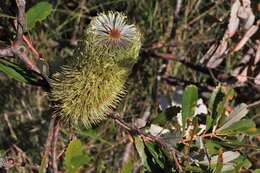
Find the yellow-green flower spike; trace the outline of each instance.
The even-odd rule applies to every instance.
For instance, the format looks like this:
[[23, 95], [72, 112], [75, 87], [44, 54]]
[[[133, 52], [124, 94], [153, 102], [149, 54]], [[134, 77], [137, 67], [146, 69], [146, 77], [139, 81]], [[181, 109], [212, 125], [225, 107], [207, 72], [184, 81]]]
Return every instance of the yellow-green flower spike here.
[[140, 39], [141, 35], [139, 31], [134, 25], [130, 25], [126, 23], [126, 17], [124, 14], [117, 12], [110, 12], [106, 13], [102, 13], [92, 19], [87, 29], [83, 40], [75, 51], [71, 63], [63, 67], [60, 73], [57, 74], [52, 82], [52, 88], [51, 99], [58, 102], [57, 107], [62, 118], [69, 119], [74, 122], [80, 121], [87, 126], [99, 122], [105, 118], [106, 113], [109, 113], [116, 105], [125, 92], [124, 87], [125, 82], [133, 66], [137, 59], [141, 45]]

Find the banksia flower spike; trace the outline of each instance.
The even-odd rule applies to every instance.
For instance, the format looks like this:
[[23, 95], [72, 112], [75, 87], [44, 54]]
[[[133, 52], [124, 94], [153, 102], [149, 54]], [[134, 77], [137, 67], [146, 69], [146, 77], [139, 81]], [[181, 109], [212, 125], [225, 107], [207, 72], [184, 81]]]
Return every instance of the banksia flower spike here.
[[71, 63], [63, 67], [60, 73], [56, 74], [52, 83], [53, 89], [50, 98], [57, 103], [58, 110], [61, 117], [76, 122], [80, 121], [87, 126], [99, 122], [105, 118], [106, 113], [109, 113], [117, 104], [125, 92], [124, 88], [125, 82], [138, 56], [141, 45], [140, 36], [140, 31], [133, 25], [126, 24], [126, 16], [118, 12], [109, 12], [107, 13], [102, 13], [92, 19], [87, 29], [83, 40], [75, 51], [74, 56], [71, 60]]

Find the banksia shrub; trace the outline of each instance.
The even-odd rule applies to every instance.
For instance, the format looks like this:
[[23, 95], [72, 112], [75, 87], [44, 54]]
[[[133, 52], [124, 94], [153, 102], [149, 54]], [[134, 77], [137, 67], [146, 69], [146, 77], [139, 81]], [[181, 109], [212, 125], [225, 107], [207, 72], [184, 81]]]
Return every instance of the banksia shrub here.
[[84, 38], [80, 43], [78, 48], [75, 51], [70, 63], [63, 67], [61, 71], [54, 76], [54, 80], [52, 82], [52, 88], [51, 99], [57, 103], [58, 114], [63, 118], [76, 122], [80, 121], [87, 126], [105, 119], [105, 115], [111, 111], [116, 105], [125, 92], [124, 88], [125, 82], [135, 62], [136, 62], [141, 45], [140, 36], [140, 31], [133, 25], [126, 24], [126, 16], [118, 12], [109, 12], [107, 13], [102, 13], [92, 19], [86, 31]]

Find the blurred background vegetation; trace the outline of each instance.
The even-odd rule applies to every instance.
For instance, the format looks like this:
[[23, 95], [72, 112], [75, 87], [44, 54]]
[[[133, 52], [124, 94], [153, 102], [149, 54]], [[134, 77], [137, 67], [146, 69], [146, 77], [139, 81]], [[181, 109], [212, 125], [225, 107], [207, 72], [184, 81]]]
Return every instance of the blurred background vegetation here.
[[[175, 98], [177, 91], [182, 92], [184, 87], [190, 84], [197, 86], [199, 93], [199, 97], [203, 99], [204, 103], [208, 103], [210, 95], [219, 84], [235, 90], [235, 96], [230, 107], [242, 103], [251, 104], [257, 102], [260, 98], [260, 82], [255, 80], [259, 74], [259, 62], [252, 63], [253, 59], [260, 44], [259, 32], [253, 35], [244, 47], [233, 53], [228, 52], [220, 56], [221, 62], [213, 67], [208, 62], [210, 58], [205, 58], [212, 45], [217, 44], [221, 41], [229, 25], [231, 7], [233, 2], [221, 0], [215, 1], [207, 0], [203, 1], [185, 0], [181, 1], [165, 0], [53, 0], [48, 2], [53, 6], [50, 15], [25, 33], [46, 63], [49, 65], [50, 75], [55, 73], [66, 60], [73, 56], [73, 51], [77, 46], [79, 41], [83, 38], [83, 34], [92, 17], [103, 11], [121, 11], [127, 14], [129, 20], [137, 25], [143, 33], [143, 44], [138, 63], [134, 67], [126, 85], [128, 93], [118, 106], [116, 111], [120, 113], [124, 121], [130, 124], [135, 124], [147, 116], [149, 120], [155, 119], [172, 102], [181, 103], [179, 99]], [[14, 159], [25, 166], [17, 165], [8, 170], [8, 172], [36, 172], [43, 158], [50, 120], [52, 116], [50, 105], [48, 101], [48, 93], [41, 87], [22, 82], [18, 82], [0, 71], [0, 157]], [[133, 162], [134, 168], [131, 172], [140, 172], [142, 164], [137, 152], [133, 148], [131, 136], [112, 120], [107, 120], [89, 130], [82, 126], [75, 127], [68, 124], [61, 127], [57, 144], [57, 150], [61, 152], [66, 149], [70, 140], [75, 138], [80, 139], [84, 151], [89, 158], [81, 169], [82, 172], [125, 172], [126, 163], [131, 164], [125, 159], [130, 157]], [[14, 40], [15, 34], [11, 21], [15, 18], [17, 11], [15, 1], [9, 0], [0, 0], [0, 46], [2, 47], [10, 44], [10, 40]], [[259, 158], [260, 136], [255, 135], [246, 138], [246, 143], [256, 146], [252, 148], [243, 146], [239, 146], [239, 151], [243, 152], [250, 163], [247, 167], [239, 170], [251, 172], [260, 166]], [[260, 127], [260, 105], [250, 107], [247, 117], [255, 121], [256, 127]], [[241, 23], [236, 32], [236, 35], [228, 40], [229, 50], [236, 45], [246, 32]], [[251, 0], [251, 8], [257, 19], [259, 19], [259, 2]], [[40, 1], [36, 0], [26, 0], [26, 12]], [[242, 72], [232, 75], [237, 67], [251, 69], [241, 75], [242, 79], [238, 77]], [[255, 51], [248, 55], [253, 58], [247, 61], [242, 60], [251, 48]], [[22, 64], [17, 58], [4, 58], [9, 61], [18, 64]], [[57, 161], [60, 171], [64, 171], [62, 158]], [[160, 125], [165, 128], [171, 128], [174, 123], [168, 122]]]

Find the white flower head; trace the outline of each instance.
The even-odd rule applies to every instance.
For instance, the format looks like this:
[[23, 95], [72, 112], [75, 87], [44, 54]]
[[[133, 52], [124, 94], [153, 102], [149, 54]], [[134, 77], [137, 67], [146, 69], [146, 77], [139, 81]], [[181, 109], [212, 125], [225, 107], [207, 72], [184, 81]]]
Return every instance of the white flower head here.
[[127, 17], [121, 13], [117, 12], [108, 12], [108, 14], [104, 13], [99, 14], [91, 23], [91, 29], [92, 31], [95, 35], [97, 39], [98, 43], [104, 44], [110, 46], [110, 45], [119, 47], [123, 47], [127, 46], [133, 42], [139, 33], [134, 25], [130, 25], [126, 24], [126, 19]]

